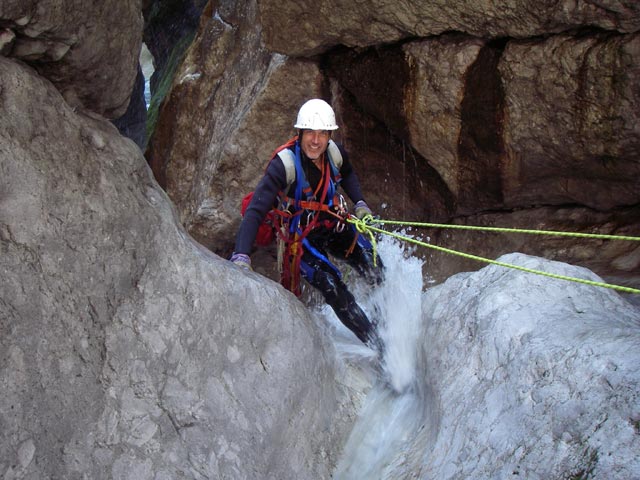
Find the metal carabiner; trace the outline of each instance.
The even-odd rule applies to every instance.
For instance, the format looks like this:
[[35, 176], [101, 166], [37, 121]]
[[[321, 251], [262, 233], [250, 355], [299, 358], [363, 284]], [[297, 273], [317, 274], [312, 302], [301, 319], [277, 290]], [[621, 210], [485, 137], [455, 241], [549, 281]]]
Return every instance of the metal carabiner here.
[[338, 201], [339, 205], [338, 206], [339, 210], [338, 214], [344, 218], [347, 216], [348, 212], [348, 206], [346, 201], [343, 195], [339, 193], [338, 197]]
[[306, 225], [308, 225], [312, 223], [314, 218], [315, 212], [311, 211], [310, 210], [307, 216], [307, 220]]
[[344, 220], [348, 214], [348, 206], [346, 200], [342, 194], [338, 194], [337, 197], [338, 202], [337, 209], [337, 214], [343, 219], [336, 223], [335, 232], [339, 233], [343, 232], [346, 224]]

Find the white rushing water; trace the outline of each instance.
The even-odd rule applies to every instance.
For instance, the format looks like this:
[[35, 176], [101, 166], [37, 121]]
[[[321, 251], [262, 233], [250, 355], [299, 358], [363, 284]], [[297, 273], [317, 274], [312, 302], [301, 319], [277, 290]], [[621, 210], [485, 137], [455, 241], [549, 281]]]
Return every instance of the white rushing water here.
[[[333, 332], [334, 346], [346, 374], [344, 383], [360, 406], [359, 416], [343, 448], [334, 476], [338, 480], [433, 478], [603, 478], [638, 479], [640, 470], [638, 424], [639, 316], [636, 308], [614, 292], [577, 283], [547, 278], [492, 265], [476, 272], [452, 276], [442, 285], [423, 293], [422, 262], [403, 252], [393, 240], [383, 240], [378, 247], [386, 268], [385, 283], [374, 290], [352, 289], [370, 318], [379, 318], [385, 353], [381, 363], [336, 319], [329, 307], [321, 310]], [[586, 269], [515, 253], [499, 257], [505, 263], [598, 281], [598, 277]], [[361, 379], [369, 374], [371, 387]]]
[[388, 478], [388, 471], [401, 465], [403, 461], [403, 446], [414, 440], [419, 432], [429, 427], [429, 412], [428, 389], [424, 384], [425, 366], [420, 363], [420, 350], [423, 346], [421, 297], [423, 286], [422, 261], [405, 252], [399, 244], [391, 239], [383, 239], [377, 247], [385, 266], [385, 281], [372, 292], [365, 292], [363, 287], [357, 285], [353, 292], [368, 315], [379, 319], [379, 330], [385, 345], [385, 352], [382, 360], [379, 364], [372, 351], [362, 345], [339, 321], [328, 306], [322, 309], [322, 313], [334, 328], [334, 337], [337, 353], [343, 358], [372, 369], [373, 386], [367, 395], [363, 408], [346, 444], [334, 478], [339, 479], [379, 479]]

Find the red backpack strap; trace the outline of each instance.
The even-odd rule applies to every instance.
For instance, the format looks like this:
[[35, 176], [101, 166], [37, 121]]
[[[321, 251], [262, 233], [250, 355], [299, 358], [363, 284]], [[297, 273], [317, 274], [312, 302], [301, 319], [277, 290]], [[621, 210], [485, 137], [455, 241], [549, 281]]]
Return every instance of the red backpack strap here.
[[273, 158], [281, 151], [287, 148], [293, 147], [298, 139], [297, 135], [290, 139], [284, 144], [280, 146], [275, 149], [271, 156], [271, 158]]

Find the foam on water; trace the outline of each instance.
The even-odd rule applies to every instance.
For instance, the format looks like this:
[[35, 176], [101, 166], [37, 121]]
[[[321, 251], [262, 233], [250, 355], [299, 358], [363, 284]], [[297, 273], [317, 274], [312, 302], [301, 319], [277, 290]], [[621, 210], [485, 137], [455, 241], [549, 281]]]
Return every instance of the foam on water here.
[[411, 387], [416, 377], [417, 346], [422, 324], [421, 303], [421, 296], [423, 284], [422, 273], [422, 261], [414, 257], [405, 257], [405, 253], [395, 241], [380, 242], [380, 256], [384, 259], [385, 271], [385, 280], [382, 286], [374, 290], [366, 302], [374, 305], [373, 311], [379, 312], [379, 330], [385, 346], [382, 365], [386, 377], [396, 392], [402, 392]]
[[426, 420], [426, 401], [424, 389], [420, 382], [418, 351], [423, 340], [422, 327], [421, 295], [423, 286], [422, 261], [409, 255], [394, 239], [382, 239], [378, 246], [378, 252], [385, 266], [385, 279], [382, 285], [372, 290], [358, 283], [353, 287], [355, 296], [369, 317], [377, 319], [379, 332], [385, 346], [382, 359], [377, 359], [377, 354], [360, 343], [354, 335], [340, 323], [329, 307], [323, 307], [322, 314], [333, 327], [336, 350], [340, 357], [361, 364], [365, 369], [374, 366], [373, 385], [367, 396], [362, 410], [344, 449], [343, 455], [335, 474], [336, 479], [386, 478], [385, 471], [392, 465], [402, 461], [402, 446], [414, 438], [420, 428], [424, 428]]
[[[385, 278], [383, 284], [373, 289], [362, 282], [357, 282], [351, 287], [357, 300], [369, 318], [378, 322], [378, 331], [384, 343], [384, 353], [379, 362], [385, 380], [397, 392], [402, 392], [411, 387], [416, 375], [417, 349], [422, 327], [421, 298], [423, 283], [421, 259], [409, 256], [394, 239], [383, 238], [378, 245], [378, 252], [385, 266]], [[330, 307], [323, 305], [320, 311], [332, 328], [337, 352], [342, 358], [368, 360], [376, 357], [376, 353], [365, 346], [338, 320]]]

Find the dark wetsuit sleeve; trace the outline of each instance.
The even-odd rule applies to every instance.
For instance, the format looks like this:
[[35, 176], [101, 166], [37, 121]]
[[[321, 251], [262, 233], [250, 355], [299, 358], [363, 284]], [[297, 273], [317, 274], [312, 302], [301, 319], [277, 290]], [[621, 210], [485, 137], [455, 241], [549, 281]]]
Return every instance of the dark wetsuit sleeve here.
[[343, 158], [343, 162], [340, 171], [342, 178], [341, 184], [342, 188], [351, 200], [355, 203], [364, 199], [357, 174], [356, 174], [345, 150], [339, 145], [340, 150]]
[[259, 182], [239, 228], [237, 235], [234, 253], [250, 254], [260, 225], [263, 221], [266, 215], [273, 207], [279, 192], [285, 190], [287, 185], [285, 168], [280, 158], [277, 155], [269, 164], [265, 174]]

